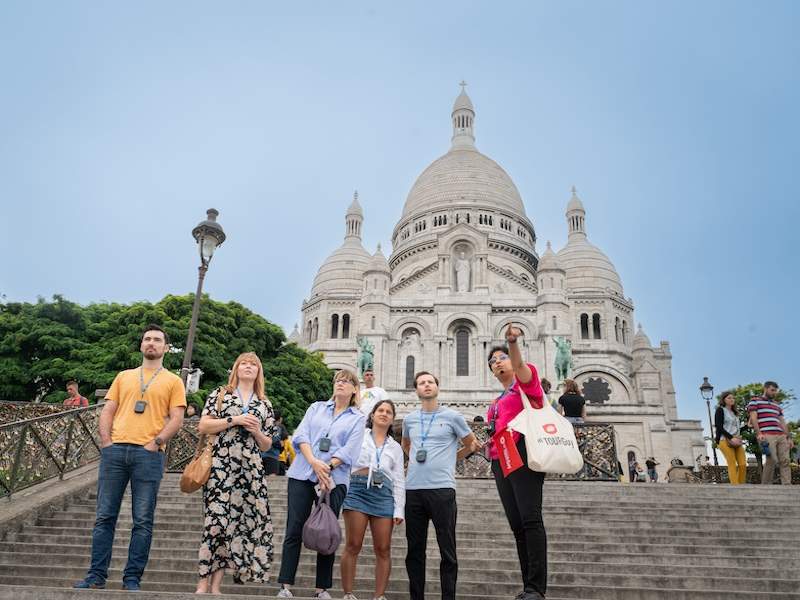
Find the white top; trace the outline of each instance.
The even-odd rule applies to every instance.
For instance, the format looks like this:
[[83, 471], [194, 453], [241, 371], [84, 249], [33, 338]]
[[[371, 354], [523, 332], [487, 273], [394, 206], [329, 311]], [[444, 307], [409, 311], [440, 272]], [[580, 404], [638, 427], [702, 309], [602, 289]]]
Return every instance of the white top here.
[[368, 417], [373, 408], [378, 401], [389, 399], [388, 393], [382, 388], [377, 386], [374, 386], [370, 388], [366, 388], [361, 391], [361, 399], [360, 410]]
[[[399, 443], [389, 436], [381, 453], [380, 469], [384, 474], [391, 477], [394, 501], [394, 517], [404, 519], [405, 495], [404, 456], [402, 449]], [[370, 430], [368, 429], [364, 436], [360, 455], [356, 463], [351, 466], [353, 472], [369, 467], [367, 486], [371, 485], [373, 471], [377, 466], [377, 449]]]

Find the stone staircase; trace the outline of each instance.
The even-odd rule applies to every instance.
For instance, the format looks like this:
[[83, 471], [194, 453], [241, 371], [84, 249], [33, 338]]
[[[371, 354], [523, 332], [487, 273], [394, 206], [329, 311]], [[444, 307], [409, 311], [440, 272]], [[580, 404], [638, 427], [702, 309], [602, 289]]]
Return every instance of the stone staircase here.
[[[545, 518], [549, 539], [549, 599], [616, 600], [719, 600], [800, 598], [800, 577], [795, 566], [800, 554], [796, 541], [800, 532], [800, 488], [786, 487], [603, 483], [546, 481], [545, 489]], [[87, 491], [62, 509], [39, 514], [34, 523], [0, 532], [0, 598], [28, 599], [127, 598], [129, 594], [120, 590], [121, 573], [126, 557], [131, 524], [129, 497], [125, 499], [119, 521], [107, 591], [70, 590], [71, 583], [83, 577], [88, 566], [95, 505], [95, 493]], [[511, 600], [521, 588], [514, 543], [491, 480], [460, 479], [458, 497], [459, 600]], [[151, 555], [142, 585], [146, 598], [190, 598], [195, 588], [197, 550], [201, 532], [202, 506], [200, 494], [184, 495], [177, 489], [178, 475], [168, 474], [162, 483]], [[270, 479], [276, 553], [272, 580], [277, 578], [286, 513], [286, 478]], [[393, 536], [393, 572], [387, 595], [390, 599], [409, 597], [404, 562], [406, 543], [402, 525]], [[357, 569], [356, 596], [371, 599], [374, 561], [369, 533]], [[238, 599], [275, 597], [277, 583], [236, 585], [226, 578], [222, 591]], [[294, 597], [311, 597], [314, 580], [314, 554], [303, 550]], [[432, 526], [428, 546], [428, 598], [439, 598], [438, 555]], [[334, 597], [342, 597], [336, 563]]]

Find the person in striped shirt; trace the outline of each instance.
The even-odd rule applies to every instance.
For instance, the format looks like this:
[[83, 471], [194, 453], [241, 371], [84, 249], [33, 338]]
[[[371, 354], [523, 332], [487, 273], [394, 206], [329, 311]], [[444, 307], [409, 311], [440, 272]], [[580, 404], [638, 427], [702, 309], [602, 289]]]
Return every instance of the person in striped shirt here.
[[776, 462], [779, 467], [782, 485], [791, 485], [790, 451], [794, 444], [785, 421], [782, 409], [776, 398], [779, 389], [778, 384], [772, 381], [766, 381], [764, 385], [764, 391], [762, 396], [753, 397], [747, 405], [747, 411], [749, 415], [749, 424], [755, 432], [759, 443], [768, 443], [769, 451], [762, 469], [762, 484], [772, 484]]

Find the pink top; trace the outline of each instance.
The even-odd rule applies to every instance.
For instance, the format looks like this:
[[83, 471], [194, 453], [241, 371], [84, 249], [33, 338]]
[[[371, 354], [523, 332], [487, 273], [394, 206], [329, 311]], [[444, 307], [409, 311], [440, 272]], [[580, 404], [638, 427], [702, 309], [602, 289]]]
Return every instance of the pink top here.
[[[531, 406], [535, 408], [542, 408], [544, 395], [536, 369], [532, 364], [527, 363], [533, 375], [531, 381], [523, 385], [516, 377], [512, 385], [497, 398], [488, 409], [486, 418], [487, 422], [495, 421], [495, 431], [499, 433], [507, 428], [508, 423], [522, 411], [523, 407], [519, 390], [520, 386], [531, 402]], [[488, 447], [490, 459], [497, 459], [499, 454], [490, 440]], [[513, 432], [514, 442], [518, 441], [520, 437], [519, 433]]]

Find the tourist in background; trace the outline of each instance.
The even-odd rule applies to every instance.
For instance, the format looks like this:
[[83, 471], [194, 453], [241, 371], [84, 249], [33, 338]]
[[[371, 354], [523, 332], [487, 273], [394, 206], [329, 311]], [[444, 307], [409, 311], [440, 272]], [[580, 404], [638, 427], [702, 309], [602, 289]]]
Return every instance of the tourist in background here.
[[[302, 544], [302, 529], [318, 497], [316, 487], [330, 491], [330, 507], [338, 517], [349, 484], [351, 468], [359, 458], [365, 431], [366, 416], [359, 410], [359, 380], [354, 372], [340, 369], [335, 375], [333, 382], [333, 396], [327, 401], [316, 402], [309, 407], [293, 435], [293, 445], [299, 453], [286, 474], [289, 478], [287, 491], [288, 507], [280, 573], [278, 580], [281, 586], [277, 597], [288, 598], [293, 597], [289, 586], [294, 585]], [[333, 570], [335, 555], [316, 554], [316, 598], [332, 598], [328, 591], [333, 586]]]
[[577, 383], [571, 379], [564, 380], [564, 393], [558, 400], [558, 411], [569, 421], [574, 424], [583, 424], [586, 417], [586, 404], [584, 399], [579, 390]]
[[105, 404], [99, 417], [100, 459], [97, 493], [96, 519], [92, 536], [91, 565], [85, 578], [74, 584], [75, 588], [103, 589], [106, 583], [117, 521], [123, 497], [129, 481], [131, 485], [132, 526], [127, 563], [123, 572], [123, 589], [137, 592], [149, 557], [157, 496], [164, 469], [166, 443], [178, 432], [182, 424], [186, 403], [184, 385], [179, 377], [163, 368], [163, 358], [169, 347], [169, 338], [162, 328], [156, 325], [148, 325], [139, 340], [143, 359], [140, 367], [123, 371], [116, 376], [105, 398]]
[[[514, 431], [513, 437], [522, 460], [522, 466], [505, 476], [500, 465], [498, 451], [490, 439], [491, 467], [500, 499], [515, 539], [524, 590], [516, 596], [518, 600], [541, 600], [545, 598], [547, 583], [547, 537], [542, 515], [542, 494], [545, 475], [531, 470], [527, 464], [527, 454], [524, 437]], [[488, 365], [496, 379], [502, 384], [504, 391], [490, 406], [487, 416], [490, 432], [500, 433], [505, 431], [509, 422], [523, 410], [521, 390], [525, 393], [534, 408], [543, 408], [544, 396], [535, 366], [524, 362], [517, 341], [522, 334], [521, 330], [509, 324], [505, 336], [507, 346], [492, 347], [488, 357]]]
[[268, 581], [273, 554], [273, 531], [261, 453], [271, 447], [275, 430], [272, 405], [265, 395], [262, 363], [256, 354], [249, 352], [238, 355], [230, 372], [228, 384], [213, 391], [207, 399], [198, 427], [200, 434], [216, 435], [212, 453], [213, 458], [209, 479], [203, 487], [204, 529], [199, 551], [199, 580], [196, 593], [221, 594], [220, 588], [225, 571], [231, 572], [235, 583]]
[[89, 403], [88, 399], [82, 396], [79, 392], [79, 387], [76, 381], [71, 380], [66, 383], [66, 390], [69, 395], [63, 402], [63, 406], [66, 408], [75, 408], [88, 407]]
[[281, 411], [273, 408], [275, 423], [272, 439], [272, 443], [269, 449], [261, 453], [265, 474], [268, 476], [275, 476], [280, 474], [281, 470], [281, 464], [279, 458], [283, 448], [283, 441], [288, 438], [288, 432], [283, 425]]
[[715, 414], [715, 425], [716, 433], [715, 440], [725, 459], [727, 464], [730, 483], [734, 485], [746, 483], [746, 465], [745, 445], [740, 432], [740, 422], [734, 394], [730, 390], [722, 393]]
[[789, 459], [790, 451], [794, 444], [786, 424], [781, 406], [776, 400], [779, 388], [777, 383], [770, 381], [764, 382], [763, 395], [754, 397], [747, 405], [747, 411], [749, 415], [749, 423], [755, 432], [759, 443], [766, 444], [769, 449], [762, 471], [762, 484], [771, 484], [774, 477], [775, 465], [779, 466], [782, 485], [791, 485], [791, 473]]
[[368, 368], [363, 372], [364, 388], [361, 392], [361, 401], [359, 407], [366, 416], [370, 415], [373, 408], [378, 401], [388, 399], [388, 393], [382, 388], [375, 385], [375, 376], [373, 368]]
[[557, 409], [557, 402], [554, 402], [550, 397], [550, 393], [552, 385], [548, 379], [543, 378], [539, 381], [545, 398], [549, 402]]
[[[409, 582], [411, 600], [423, 600], [425, 591], [427, 535], [430, 521], [434, 524], [440, 556], [441, 600], [455, 600], [458, 569], [456, 546], [456, 532], [457, 514], [455, 472], [456, 461], [481, 448], [472, 431], [461, 414], [449, 408], [441, 406], [438, 401], [439, 381], [434, 375], [424, 370], [415, 374], [414, 386], [422, 407], [412, 412], [403, 420], [402, 446], [409, 459], [406, 483], [406, 533], [407, 543], [406, 566]], [[464, 444], [458, 449], [459, 440]]]
[[282, 450], [279, 456], [280, 468], [279, 475], [284, 476], [295, 458], [296, 454], [292, 441], [291, 434], [283, 441]]
[[650, 482], [657, 483], [658, 479], [658, 474], [655, 466], [661, 464], [656, 461], [654, 457], [650, 457], [645, 460], [645, 464]]
[[405, 496], [404, 458], [401, 445], [392, 438], [392, 428], [396, 413], [394, 404], [387, 399], [377, 401], [368, 418], [360, 455], [353, 467], [348, 493], [344, 501], [343, 510], [346, 533], [346, 546], [341, 558], [341, 576], [344, 595], [343, 600], [357, 600], [353, 593], [357, 561], [368, 524], [373, 538], [373, 548], [376, 559], [374, 600], [385, 600], [385, 593], [391, 570], [391, 540], [393, 527], [402, 523], [404, 518]]

